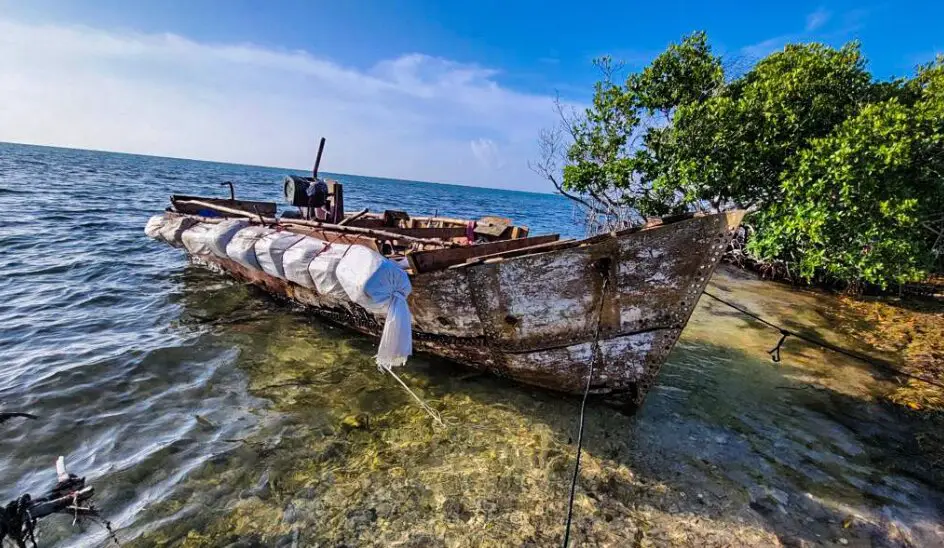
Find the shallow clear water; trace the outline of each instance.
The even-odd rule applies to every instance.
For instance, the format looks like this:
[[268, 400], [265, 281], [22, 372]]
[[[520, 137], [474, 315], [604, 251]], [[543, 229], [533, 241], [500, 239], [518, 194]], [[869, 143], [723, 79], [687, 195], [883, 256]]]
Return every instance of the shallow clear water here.
[[[42, 416], [38, 421], [13, 420], [0, 426], [0, 501], [51, 487], [55, 456], [65, 455], [73, 472], [88, 476], [98, 490], [96, 501], [126, 544], [203, 546], [248, 545], [548, 545], [560, 541], [572, 457], [577, 401], [483, 376], [434, 358], [415, 357], [403, 374], [406, 381], [444, 415], [449, 427], [439, 430], [392, 380], [380, 375], [372, 363], [373, 341], [318, 322], [249, 288], [189, 265], [181, 252], [144, 238], [143, 224], [174, 193], [225, 194], [218, 182], [235, 180], [240, 198], [274, 199], [283, 170], [0, 144], [0, 208], [7, 213], [0, 227], [0, 411], [23, 410]], [[777, 335], [704, 298], [640, 414], [628, 418], [599, 405], [589, 408], [585, 456], [575, 510], [574, 533], [582, 545], [827, 543], [845, 539], [853, 545], [943, 545], [941, 480], [914, 442], [917, 425], [879, 401], [895, 385], [861, 365], [788, 340], [781, 365], [772, 365], [766, 355]], [[574, 236], [570, 206], [561, 197], [344, 176], [349, 209], [368, 205], [462, 217], [498, 213], [529, 225], [534, 233], [556, 230]], [[726, 270], [713, 279], [713, 290], [782, 322], [850, 347], [859, 345], [832, 325], [833, 297], [793, 291]], [[66, 517], [45, 520], [40, 526], [42, 545], [94, 545], [104, 541], [100, 528], [90, 524], [74, 530]]]

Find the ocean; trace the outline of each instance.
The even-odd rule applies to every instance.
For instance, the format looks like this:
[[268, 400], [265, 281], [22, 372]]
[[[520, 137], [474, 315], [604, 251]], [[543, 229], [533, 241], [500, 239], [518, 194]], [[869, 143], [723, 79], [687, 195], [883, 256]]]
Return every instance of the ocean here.
[[[320, 322], [251, 288], [189, 264], [182, 252], [144, 237], [145, 220], [166, 207], [171, 193], [227, 196], [223, 181], [233, 181], [238, 198], [281, 201], [281, 180], [290, 170], [0, 143], [0, 410], [38, 414], [38, 420], [14, 419], [0, 425], [0, 502], [53, 487], [57, 455], [96, 487], [96, 505], [114, 525], [123, 546], [376, 546], [541, 546], [560, 542], [574, 446], [576, 401], [473, 373], [441, 360], [418, 355], [405, 369], [405, 380], [443, 414], [449, 426], [442, 430], [372, 363], [373, 341]], [[869, 398], [894, 387], [842, 358], [806, 349], [791, 361], [792, 370], [772, 368], [765, 358], [771, 334], [701, 303], [642, 412], [631, 418], [597, 406], [590, 410], [574, 530], [581, 545], [626, 545], [645, 537], [657, 544], [685, 538], [692, 543], [767, 544], [783, 539], [878, 538], [894, 546], [896, 530], [923, 545], [943, 540], [940, 487], [919, 461], [902, 456], [913, 427]], [[487, 214], [509, 217], [538, 233], [580, 236], [571, 204], [561, 196], [328, 173], [345, 185], [345, 205], [474, 219]], [[722, 272], [715, 281], [743, 302], [827, 333], [834, 326], [805, 310], [840, 306], [831, 296], [812, 295]], [[40, 546], [95, 546], [109, 543], [101, 526], [59, 515], [38, 524]], [[808, 377], [819, 378], [824, 390], [781, 389]], [[852, 514], [856, 521], [852, 530], [840, 525]], [[838, 387], [854, 379], [851, 393]]]

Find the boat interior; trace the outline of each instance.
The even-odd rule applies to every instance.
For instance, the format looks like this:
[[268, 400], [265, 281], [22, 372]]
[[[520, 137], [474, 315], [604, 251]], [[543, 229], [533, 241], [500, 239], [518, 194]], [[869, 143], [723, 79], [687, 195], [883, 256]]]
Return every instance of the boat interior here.
[[413, 275], [491, 262], [498, 262], [509, 258], [590, 244], [605, 239], [690, 218], [690, 214], [651, 220], [644, 225], [581, 240], [561, 238], [559, 234], [531, 235], [527, 226], [517, 225], [509, 218], [486, 216], [475, 220], [433, 216], [413, 216], [399, 209], [373, 213], [366, 209], [351, 213], [344, 211], [343, 184], [328, 180], [330, 200], [320, 212], [306, 206], [304, 188], [316, 179], [310, 177], [287, 176], [285, 182], [285, 198], [293, 206], [279, 213], [277, 202], [236, 200], [234, 189], [230, 185], [230, 198], [172, 195], [168, 212], [198, 217], [203, 221], [213, 222], [222, 218], [247, 218], [253, 222], [303, 234], [334, 243], [366, 246], [408, 266], [407, 272]]

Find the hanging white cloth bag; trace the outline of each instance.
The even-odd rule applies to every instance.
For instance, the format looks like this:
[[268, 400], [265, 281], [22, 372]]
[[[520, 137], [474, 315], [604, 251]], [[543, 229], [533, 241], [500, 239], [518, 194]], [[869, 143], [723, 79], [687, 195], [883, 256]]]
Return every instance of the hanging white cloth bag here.
[[411, 291], [409, 276], [395, 263], [365, 246], [353, 245], [347, 252], [338, 264], [336, 271], [337, 278], [351, 300], [376, 314], [386, 313], [383, 331], [376, 359], [379, 368], [388, 369], [392, 367], [404, 365], [412, 352], [412, 317], [407, 302], [407, 297]]

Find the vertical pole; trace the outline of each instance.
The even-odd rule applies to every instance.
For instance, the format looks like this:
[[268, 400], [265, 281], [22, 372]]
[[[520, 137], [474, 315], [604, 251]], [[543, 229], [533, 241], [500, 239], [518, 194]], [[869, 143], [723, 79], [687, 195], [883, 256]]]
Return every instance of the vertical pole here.
[[228, 181], [221, 183], [221, 186], [227, 186], [228, 184], [230, 191], [230, 199], [231, 201], [235, 201], [235, 195], [234, 186], [232, 182]]
[[325, 144], [326, 140], [323, 136], [320, 141], [320, 142], [316, 159], [313, 169], [313, 179], [317, 179], [317, 176]]

